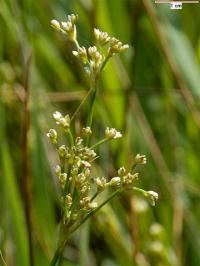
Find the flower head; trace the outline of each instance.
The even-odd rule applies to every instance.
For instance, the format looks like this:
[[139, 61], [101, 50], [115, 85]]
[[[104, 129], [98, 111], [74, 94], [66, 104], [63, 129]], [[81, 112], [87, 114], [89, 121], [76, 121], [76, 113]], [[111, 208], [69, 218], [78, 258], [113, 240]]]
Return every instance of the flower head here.
[[57, 144], [57, 133], [55, 129], [50, 129], [48, 133], [46, 134], [48, 138], [50, 138], [51, 143], [53, 144]]
[[95, 39], [100, 43], [98, 44], [103, 45], [107, 44], [110, 40], [110, 37], [107, 32], [103, 32], [96, 28], [94, 29], [94, 33]]
[[105, 137], [108, 139], [115, 139], [123, 137], [122, 136], [122, 134], [114, 128], [111, 128], [107, 127], [105, 131]]
[[60, 125], [62, 127], [66, 130], [69, 129], [70, 123], [70, 119], [69, 115], [66, 115], [64, 118], [63, 116], [60, 112], [56, 111], [53, 115], [54, 119], [56, 120], [56, 124]]
[[146, 156], [147, 155], [143, 155], [137, 154], [135, 157], [135, 164], [146, 164], [147, 161]]
[[153, 191], [146, 191], [145, 196], [148, 197], [152, 205], [155, 206], [155, 202], [158, 200], [159, 196], [157, 192]]

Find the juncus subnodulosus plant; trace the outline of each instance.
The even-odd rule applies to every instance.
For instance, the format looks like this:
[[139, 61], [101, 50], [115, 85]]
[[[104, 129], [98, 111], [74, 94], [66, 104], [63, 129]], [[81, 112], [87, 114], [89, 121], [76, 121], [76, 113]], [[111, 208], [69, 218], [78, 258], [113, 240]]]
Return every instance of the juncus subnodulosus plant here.
[[[66, 36], [70, 42], [74, 43], [75, 49], [71, 52], [82, 64], [90, 84], [90, 92], [93, 93], [91, 99], [87, 123], [79, 136], [74, 136], [72, 128], [72, 124], [74, 116], [64, 115], [57, 111], [53, 115], [56, 123], [63, 131], [67, 138], [67, 145], [59, 143], [57, 131], [54, 129], [50, 129], [47, 135], [57, 151], [60, 162], [55, 168], [55, 174], [59, 180], [61, 192], [61, 206], [62, 218], [58, 246], [50, 265], [57, 265], [61, 258], [63, 250], [70, 235], [75, 231], [115, 196], [127, 190], [139, 191], [150, 200], [154, 206], [159, 194], [153, 191], [146, 191], [134, 186], [135, 180], [139, 179], [139, 174], [134, 171], [137, 164], [146, 164], [146, 156], [137, 154], [133, 161], [133, 165], [129, 170], [122, 167], [118, 169], [116, 176], [109, 179], [103, 176], [97, 177], [93, 176], [94, 161], [98, 158], [97, 152], [97, 148], [107, 142], [113, 141], [122, 137], [122, 133], [113, 128], [106, 127], [104, 137], [95, 144], [90, 144], [92, 133], [92, 125], [94, 106], [96, 100], [98, 87], [97, 85], [100, 75], [108, 61], [112, 56], [128, 49], [128, 45], [123, 43], [117, 39], [108, 35], [109, 34], [98, 29], [94, 29], [94, 36], [98, 46], [91, 46], [87, 48], [79, 45], [77, 38], [76, 24], [78, 16], [73, 14], [68, 16], [66, 22], [59, 22], [56, 20], [51, 20], [51, 26]], [[97, 198], [104, 190], [109, 190], [108, 197], [105, 201], [98, 203]], [[79, 110], [81, 104], [77, 109]]]

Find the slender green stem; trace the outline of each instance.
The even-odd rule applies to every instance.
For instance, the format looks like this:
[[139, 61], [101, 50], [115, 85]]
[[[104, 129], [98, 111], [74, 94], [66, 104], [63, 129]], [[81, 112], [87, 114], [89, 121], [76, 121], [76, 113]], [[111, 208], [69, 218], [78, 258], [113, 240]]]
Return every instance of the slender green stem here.
[[67, 134], [69, 137], [69, 141], [71, 148], [74, 144], [74, 141], [72, 133], [70, 129], [67, 130]]
[[88, 115], [87, 122], [87, 126], [91, 127], [92, 125], [93, 115], [94, 111], [94, 107], [97, 95], [97, 87], [95, 83], [95, 86], [91, 101]]
[[75, 231], [84, 223], [93, 215], [99, 210], [113, 198], [117, 195], [123, 191], [123, 189], [119, 189], [117, 190], [111, 194], [108, 198], [95, 209], [89, 213], [81, 220], [79, 224], [78, 224], [73, 228], [70, 230], [70, 234], [71, 233]]
[[106, 138], [105, 138], [101, 140], [90, 147], [90, 149], [93, 149], [102, 144], [106, 142], [107, 141], [109, 140]]
[[4, 266], [8, 266], [7, 265], [3, 257], [1, 250], [0, 251], [0, 257], [2, 261]]
[[60, 251], [61, 250], [57, 249], [52, 260], [50, 264], [50, 266], [55, 266], [56, 265], [58, 260], [60, 256]]
[[93, 88], [90, 88], [86, 95], [84, 97], [79, 105], [73, 114], [71, 118], [71, 122], [72, 121], [79, 111], [82, 106], [83, 105], [90, 94], [92, 92]]
[[132, 168], [131, 166], [131, 171], [132, 173], [134, 169], [135, 171], [135, 169], [137, 165], [138, 164], [133, 163]]
[[90, 201], [92, 202], [101, 192], [97, 191], [96, 191], [94, 195], [92, 197]]
[[111, 57], [112, 55], [109, 53], [103, 63], [100, 69], [100, 74], [102, 72], [106, 65], [108, 61]]

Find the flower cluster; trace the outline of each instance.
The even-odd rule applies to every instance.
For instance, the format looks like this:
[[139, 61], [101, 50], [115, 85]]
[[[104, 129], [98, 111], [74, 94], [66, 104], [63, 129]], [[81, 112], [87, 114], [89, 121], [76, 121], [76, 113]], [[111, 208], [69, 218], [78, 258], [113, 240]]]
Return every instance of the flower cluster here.
[[76, 23], [78, 19], [78, 15], [77, 15], [72, 14], [67, 16], [67, 21], [65, 22], [60, 22], [56, 20], [55, 19], [51, 20], [51, 26], [55, 29], [61, 32], [68, 37], [71, 41], [75, 41], [77, 37], [76, 25], [74, 24]]
[[[68, 16], [66, 22], [59, 22], [56, 20], [51, 20], [52, 27], [67, 36], [70, 41], [74, 44], [75, 48], [72, 53], [82, 65], [89, 80], [90, 90], [93, 94], [91, 98], [88, 114], [86, 127], [82, 128], [81, 133], [77, 136], [73, 133], [72, 122], [74, 116], [70, 119], [69, 115], [64, 116], [58, 111], [53, 114], [56, 124], [62, 129], [66, 136], [67, 141], [63, 144], [59, 143], [58, 135], [56, 129], [50, 129], [47, 135], [57, 152], [59, 159], [59, 163], [55, 168], [55, 174], [59, 181], [61, 193], [61, 199], [62, 221], [61, 228], [67, 228], [67, 235], [71, 234], [77, 229], [88, 219], [114, 197], [120, 193], [127, 190], [133, 190], [141, 193], [150, 200], [153, 206], [158, 197], [158, 193], [151, 191], [146, 191], [134, 186], [134, 184], [139, 177], [139, 173], [134, 171], [137, 165], [146, 164], [146, 156], [137, 154], [133, 161], [133, 165], [129, 170], [124, 167], [119, 168], [117, 174], [112, 177], [96, 176], [94, 169], [94, 161], [99, 157], [97, 154], [97, 148], [105, 143], [122, 137], [122, 133], [113, 128], [106, 127], [105, 131], [104, 138], [91, 145], [92, 132], [91, 128], [93, 120], [94, 107], [97, 95], [99, 77], [109, 59], [114, 55], [127, 49], [129, 46], [115, 38], [110, 36], [107, 32], [103, 32], [96, 28], [94, 30], [95, 44], [88, 47], [80, 46], [77, 39], [76, 23], [78, 16], [73, 14]], [[107, 198], [103, 202], [99, 202], [99, 194], [108, 189]], [[63, 241], [63, 237], [60, 237], [58, 250], [62, 252], [65, 245]], [[58, 258], [56, 251], [52, 262], [55, 264]], [[84, 98], [77, 110], [78, 110], [86, 98]]]
[[[122, 137], [122, 134], [114, 128], [106, 128], [105, 133], [105, 138], [97, 143], [89, 147], [86, 144], [86, 139], [93, 133], [90, 127], [82, 128], [81, 135], [74, 138], [71, 133], [70, 119], [69, 115], [63, 116], [60, 112], [56, 111], [53, 115], [57, 125], [59, 125], [67, 135], [68, 143], [59, 145], [57, 131], [54, 129], [50, 129], [47, 136], [56, 149], [60, 160], [60, 164], [55, 166], [55, 173], [58, 178], [60, 184], [62, 209], [64, 222], [72, 223], [76, 220], [84, 215], [84, 214], [89, 213], [98, 208], [98, 204], [95, 200], [100, 193], [109, 187], [120, 191], [133, 188], [134, 183], [139, 177], [139, 173], [134, 173], [122, 167], [117, 171], [117, 176], [111, 178], [99, 177], [93, 177], [92, 166], [97, 156], [95, 148], [100, 145], [107, 141], [113, 140]], [[154, 205], [158, 195], [154, 191], [145, 191], [141, 190], [144, 196], [149, 198]], [[139, 164], [144, 163], [145, 155], [136, 155], [135, 160]]]
[[[77, 40], [77, 34], [76, 27], [75, 23], [77, 22], [78, 16], [73, 14], [67, 16], [67, 22], [60, 22], [55, 19], [51, 20], [51, 26], [65, 35], [72, 41], [74, 42], [77, 50], [72, 51], [73, 55], [79, 59], [80, 59], [84, 66], [86, 72], [90, 78], [97, 78], [99, 74], [104, 67], [108, 59], [115, 54], [123, 51], [129, 48], [128, 44], [124, 44], [115, 37], [110, 37], [107, 32], [103, 32], [96, 28], [94, 30], [94, 36], [98, 46], [90, 46], [87, 48], [83, 46], [80, 46]], [[106, 45], [106, 50], [105, 48]]]

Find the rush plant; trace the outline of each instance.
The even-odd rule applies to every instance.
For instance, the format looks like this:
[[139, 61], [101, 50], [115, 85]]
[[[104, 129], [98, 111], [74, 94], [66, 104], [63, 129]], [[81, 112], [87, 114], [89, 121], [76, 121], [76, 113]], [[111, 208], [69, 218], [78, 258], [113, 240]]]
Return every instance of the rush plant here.
[[[66, 143], [61, 143], [56, 129], [50, 129], [47, 136], [57, 152], [59, 160], [59, 164], [55, 166], [55, 174], [59, 181], [61, 194], [60, 195], [61, 217], [59, 239], [57, 248], [50, 264], [52, 266], [58, 265], [61, 260], [63, 251], [69, 237], [83, 224], [113, 198], [119, 194], [128, 190], [137, 191], [143, 194], [154, 206], [159, 194], [153, 191], [146, 191], [140, 188], [134, 186], [135, 182], [139, 177], [139, 173], [135, 171], [135, 166], [146, 164], [146, 156], [138, 154], [133, 159], [133, 163], [128, 170], [122, 166], [116, 172], [116, 176], [111, 177], [99, 176], [95, 176], [94, 171], [95, 165], [99, 162], [95, 160], [100, 157], [97, 153], [98, 147], [122, 137], [122, 133], [114, 128], [105, 128], [104, 137], [95, 143], [92, 143], [92, 129], [94, 108], [97, 96], [98, 84], [101, 74], [109, 60], [113, 56], [128, 49], [128, 45], [123, 43], [114, 37], [110, 37], [107, 32], [103, 32], [98, 29], [94, 29], [94, 35], [96, 42], [96, 46], [85, 47], [80, 45], [77, 39], [77, 33], [76, 24], [78, 16], [73, 14], [68, 16], [66, 22], [60, 22], [56, 20], [51, 20], [51, 26], [58, 31], [65, 35], [69, 42], [73, 43], [75, 48], [72, 52], [82, 65], [90, 85], [89, 93], [86, 95], [91, 95], [91, 99], [89, 103], [89, 112], [86, 125], [82, 128], [81, 133], [77, 136], [74, 129], [74, 114], [71, 118], [70, 114], [64, 115], [57, 111], [53, 114], [56, 125], [61, 128], [61, 132], [66, 136]], [[107, 199], [101, 202], [99, 195], [107, 189]], [[76, 112], [80, 109], [82, 102]]]

